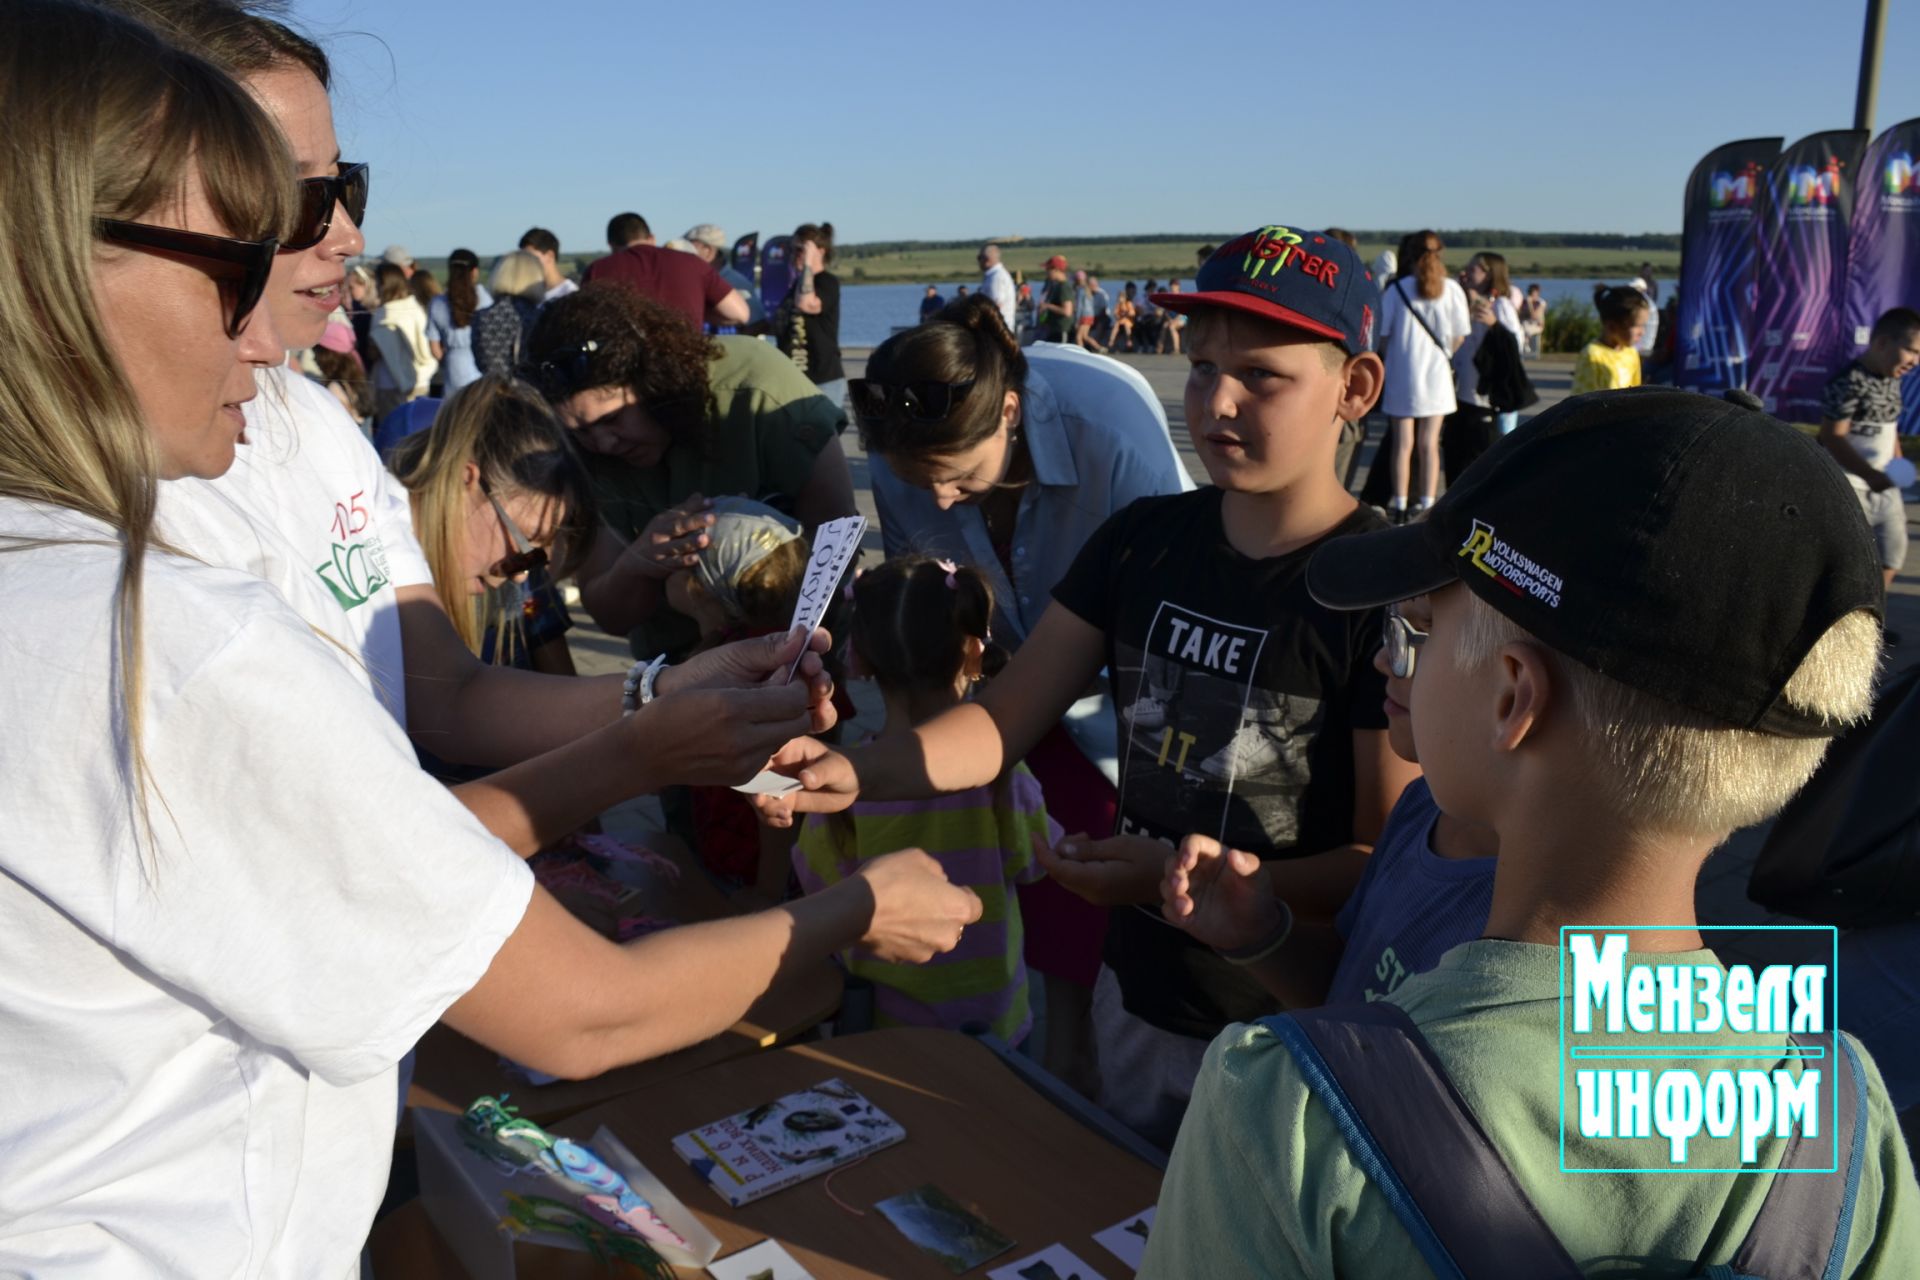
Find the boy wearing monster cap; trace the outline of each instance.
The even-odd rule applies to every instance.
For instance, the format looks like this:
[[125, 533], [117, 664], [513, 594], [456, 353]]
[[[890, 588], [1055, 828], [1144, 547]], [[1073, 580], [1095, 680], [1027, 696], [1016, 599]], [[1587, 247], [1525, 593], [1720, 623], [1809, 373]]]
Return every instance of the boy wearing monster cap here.
[[1141, 499], [1112, 517], [1085, 544], [1033, 634], [980, 698], [918, 727], [919, 751], [853, 749], [842, 755], [806, 739], [775, 760], [809, 789], [777, 804], [814, 812], [845, 807], [858, 794], [880, 801], [964, 790], [990, 781], [1024, 754], [1106, 668], [1114, 684], [1120, 759], [1118, 831], [1071, 837], [1041, 860], [1060, 884], [1113, 911], [1093, 1006], [1102, 1104], [1152, 1140], [1170, 1142], [1208, 1041], [1226, 1024], [1273, 1011], [1276, 1002], [1235, 963], [1164, 923], [1153, 908], [1165, 859], [1182, 837], [1196, 831], [1270, 859], [1322, 855], [1293, 908], [1329, 918], [1345, 901], [1392, 804], [1415, 772], [1387, 746], [1383, 677], [1369, 663], [1382, 625], [1379, 612], [1340, 614], [1314, 603], [1304, 587], [1307, 558], [1327, 540], [1380, 525], [1335, 479], [1333, 460], [1343, 421], [1361, 419], [1379, 396], [1382, 366], [1370, 347], [1379, 291], [1352, 249], [1326, 235], [1270, 225], [1239, 237], [1213, 254], [1190, 293], [1155, 295], [1156, 304], [1192, 314], [1185, 419], [1213, 485], [1189, 494]]
[[[1816, 768], [1832, 735], [1866, 715], [1872, 699], [1883, 598], [1875, 550], [1846, 481], [1811, 440], [1756, 411], [1696, 395], [1647, 388], [1574, 398], [1499, 441], [1420, 523], [1330, 543], [1314, 556], [1307, 583], [1329, 607], [1358, 610], [1421, 597], [1431, 616], [1411, 677], [1412, 730], [1433, 796], [1447, 814], [1494, 829], [1500, 851], [1486, 932], [1372, 1004], [1297, 1013], [1230, 1028], [1211, 1048], [1175, 1149], [1141, 1275], [1728, 1275], [1889, 1276], [1909, 1273], [1920, 1252], [1920, 1191], [1877, 1070], [1846, 1036], [1797, 1035], [1807, 1059], [1790, 1055], [1783, 1028], [1736, 1022], [1736, 986], [1697, 931], [1693, 888], [1704, 857], [1731, 832], [1774, 814]], [[1700, 976], [1698, 991], [1726, 991], [1724, 1022], [1701, 1010], [1703, 1038], [1655, 1030], [1600, 1051], [1692, 1059], [1795, 1088], [1819, 1072], [1815, 1121], [1765, 1128], [1750, 1155], [1738, 1135], [1710, 1123], [1675, 1157], [1668, 1135], [1609, 1138], [1576, 1101], [1576, 1063], [1562, 1065], [1562, 1038], [1580, 1030], [1561, 966], [1563, 926], [1626, 935], [1625, 968]]]

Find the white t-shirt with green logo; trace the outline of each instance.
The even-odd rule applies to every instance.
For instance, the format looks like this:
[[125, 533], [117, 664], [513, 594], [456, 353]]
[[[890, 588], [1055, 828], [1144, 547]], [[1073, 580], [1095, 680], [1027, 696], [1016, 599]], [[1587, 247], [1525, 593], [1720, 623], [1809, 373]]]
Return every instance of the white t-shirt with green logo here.
[[531, 872], [447, 791], [422, 772], [396, 721], [368, 696], [357, 659], [322, 638], [259, 578], [155, 552], [146, 560], [142, 609], [144, 754], [152, 786], [150, 845], [130, 803], [121, 704], [112, 664], [121, 553], [113, 529], [67, 511], [0, 498], [0, 533], [56, 542], [0, 556], [0, 592], [25, 606], [0, 613], [0, 801], [0, 1237], [0, 1275], [352, 1277], [390, 1168], [401, 1055], [481, 976], [525, 912], [532, 890]]
[[184, 480], [162, 483], [158, 527], [174, 546], [208, 563], [241, 570], [272, 583], [303, 619], [361, 657], [375, 692], [404, 728], [405, 694], [397, 588], [433, 581], [412, 529], [408, 495], [337, 400], [322, 387], [285, 366], [259, 374], [259, 393], [245, 407], [249, 442], [238, 447], [233, 468], [218, 480]]

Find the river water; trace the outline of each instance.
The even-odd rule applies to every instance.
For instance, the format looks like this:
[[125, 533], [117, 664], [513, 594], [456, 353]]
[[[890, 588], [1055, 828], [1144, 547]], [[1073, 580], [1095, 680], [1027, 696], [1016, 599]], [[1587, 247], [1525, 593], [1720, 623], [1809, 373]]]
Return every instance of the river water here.
[[[843, 348], [868, 348], [885, 339], [896, 327], [910, 326], [917, 322], [920, 302], [925, 292], [925, 284], [888, 284], [858, 285], [843, 282], [840, 341]], [[1549, 305], [1564, 296], [1590, 303], [1596, 280], [1543, 278], [1537, 281]], [[1657, 282], [1662, 300], [1670, 297], [1676, 282], [1662, 279]], [[1126, 282], [1103, 279], [1102, 283], [1111, 295], [1117, 295]], [[954, 285], [941, 285], [942, 296], [953, 297]], [[1515, 282], [1523, 289], [1536, 281], [1522, 278]], [[1192, 281], [1183, 281], [1182, 289], [1192, 291]]]

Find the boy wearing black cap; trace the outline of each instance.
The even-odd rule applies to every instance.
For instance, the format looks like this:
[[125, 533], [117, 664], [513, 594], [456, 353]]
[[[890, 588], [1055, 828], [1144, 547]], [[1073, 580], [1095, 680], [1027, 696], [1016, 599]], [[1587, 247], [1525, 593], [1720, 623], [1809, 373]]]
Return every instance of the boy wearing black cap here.
[[1083, 546], [1034, 633], [976, 700], [919, 727], [920, 753], [855, 748], [841, 757], [808, 739], [783, 752], [782, 763], [812, 788], [797, 801], [809, 811], [844, 807], [856, 792], [880, 801], [962, 790], [989, 782], [1030, 749], [1106, 667], [1113, 679], [1120, 742], [1118, 835], [1072, 838], [1040, 859], [1054, 879], [1113, 912], [1093, 1007], [1102, 1104], [1152, 1140], [1170, 1142], [1207, 1043], [1225, 1024], [1271, 1012], [1277, 1003], [1243, 970], [1157, 917], [1158, 885], [1167, 855], [1182, 837], [1196, 831], [1269, 859], [1347, 851], [1314, 863], [1321, 879], [1291, 896], [1295, 908], [1330, 918], [1349, 894], [1389, 810], [1416, 770], [1393, 755], [1385, 733], [1384, 678], [1371, 666], [1381, 615], [1334, 613], [1309, 598], [1303, 577], [1311, 551], [1328, 539], [1380, 525], [1335, 479], [1332, 460], [1342, 421], [1362, 418], [1378, 396], [1382, 366], [1370, 347], [1379, 291], [1352, 249], [1322, 235], [1268, 225], [1224, 245], [1199, 274], [1195, 292], [1155, 295], [1156, 303], [1193, 314], [1185, 419], [1213, 485], [1190, 494], [1142, 499], [1111, 517]]
[[[1173, 1156], [1141, 1275], [1578, 1275], [1592, 1269], [1678, 1277], [1732, 1261], [1734, 1274], [1897, 1275], [1920, 1257], [1920, 1191], [1877, 1071], [1842, 1036], [1836, 1061], [1793, 1064], [1780, 1033], [1643, 1041], [1660, 1051], [1720, 1046], [1777, 1083], [1821, 1068], [1839, 1124], [1808, 1139], [1851, 1134], [1828, 1178], [1769, 1176], [1790, 1144], [1767, 1133], [1742, 1175], [1739, 1139], [1698, 1132], [1680, 1178], [1642, 1172], [1672, 1167], [1668, 1138], [1587, 1138], [1570, 1064], [1562, 1094], [1562, 926], [1626, 932], [1630, 961], [1718, 975], [1731, 1005], [1735, 987], [1699, 935], [1692, 908], [1698, 867], [1730, 831], [1768, 818], [1807, 780], [1834, 735], [1870, 708], [1883, 598], [1874, 548], [1846, 482], [1810, 440], [1757, 412], [1695, 395], [1648, 389], [1576, 397], [1499, 441], [1420, 523], [1327, 544], [1308, 569], [1315, 598], [1345, 610], [1426, 596], [1433, 618], [1412, 673], [1412, 728], [1428, 782], [1444, 812], [1493, 828], [1501, 848], [1487, 930], [1373, 1004], [1231, 1027], [1211, 1048]], [[1397, 1079], [1406, 1109], [1353, 1124], [1371, 1106], [1368, 1070], [1389, 1059], [1422, 1065]], [[1818, 1174], [1827, 1142], [1807, 1141], [1788, 1158]], [[1780, 1267], [1780, 1248], [1799, 1249], [1812, 1267]], [[1339, 1035], [1373, 1055], [1365, 1066], [1343, 1054]]]

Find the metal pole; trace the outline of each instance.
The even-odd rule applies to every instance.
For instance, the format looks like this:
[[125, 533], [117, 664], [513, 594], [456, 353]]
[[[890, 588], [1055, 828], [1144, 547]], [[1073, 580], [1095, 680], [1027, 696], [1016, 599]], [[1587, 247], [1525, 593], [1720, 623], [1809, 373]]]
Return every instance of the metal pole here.
[[1879, 76], [1880, 52], [1884, 34], [1885, 16], [1885, 0], [1867, 0], [1867, 8], [1854, 121], [1854, 129], [1871, 131]]

